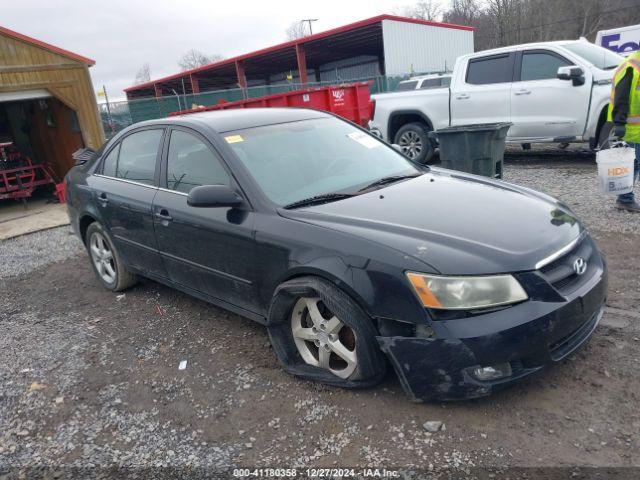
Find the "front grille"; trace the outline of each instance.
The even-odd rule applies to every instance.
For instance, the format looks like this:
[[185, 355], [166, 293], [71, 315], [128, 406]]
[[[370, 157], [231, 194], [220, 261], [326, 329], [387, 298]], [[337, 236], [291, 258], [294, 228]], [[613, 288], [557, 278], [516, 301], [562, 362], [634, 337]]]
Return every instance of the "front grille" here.
[[592, 317], [578, 328], [566, 336], [550, 345], [549, 344], [549, 349], [551, 357], [554, 361], [560, 361], [571, 353], [585, 341], [589, 337], [596, 327], [601, 317], [602, 310], [600, 309], [592, 315]]
[[[595, 246], [589, 236], [585, 235], [583, 239], [571, 250], [564, 255], [539, 269], [547, 281], [559, 292], [564, 295], [572, 293], [588, 280], [593, 274], [597, 267], [595, 260]], [[582, 275], [578, 275], [574, 268], [574, 262], [579, 258], [585, 259], [587, 265], [587, 269]]]

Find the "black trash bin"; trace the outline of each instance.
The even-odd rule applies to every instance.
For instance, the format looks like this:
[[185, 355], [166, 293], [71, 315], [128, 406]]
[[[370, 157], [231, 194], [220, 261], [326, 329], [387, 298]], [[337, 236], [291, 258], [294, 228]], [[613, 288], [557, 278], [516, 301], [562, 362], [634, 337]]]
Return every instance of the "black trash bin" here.
[[465, 125], [448, 127], [432, 132], [439, 142], [439, 147], [441, 167], [494, 178], [502, 178], [506, 134], [512, 124], [506, 122], [502, 123]]

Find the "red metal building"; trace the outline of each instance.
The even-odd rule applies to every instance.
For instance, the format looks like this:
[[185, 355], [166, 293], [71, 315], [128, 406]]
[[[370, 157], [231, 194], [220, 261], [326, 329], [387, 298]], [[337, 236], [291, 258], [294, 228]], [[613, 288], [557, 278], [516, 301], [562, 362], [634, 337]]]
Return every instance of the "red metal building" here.
[[125, 89], [128, 99], [170, 95], [174, 91], [185, 95], [207, 91], [282, 84], [287, 82], [287, 76], [291, 76], [294, 83], [304, 84], [318, 82], [349, 81], [385, 75], [397, 75], [415, 72], [430, 72], [451, 69], [456, 58], [460, 55], [473, 51], [473, 27], [419, 20], [391, 15], [381, 15], [364, 20], [187, 71], [179, 73]]

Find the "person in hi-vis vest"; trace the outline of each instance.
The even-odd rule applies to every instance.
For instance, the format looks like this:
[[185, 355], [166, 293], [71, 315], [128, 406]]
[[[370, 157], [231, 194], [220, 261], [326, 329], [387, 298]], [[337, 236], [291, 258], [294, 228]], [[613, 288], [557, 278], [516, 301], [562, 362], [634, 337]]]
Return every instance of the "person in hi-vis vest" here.
[[[635, 148], [636, 154], [635, 163], [634, 180], [640, 173], [640, 50], [629, 56], [617, 69], [613, 78], [612, 95], [608, 115], [608, 121], [614, 123], [613, 132], [614, 137], [623, 140]], [[616, 204], [616, 208], [623, 210], [640, 213], [640, 205], [636, 200], [633, 192], [619, 195]]]

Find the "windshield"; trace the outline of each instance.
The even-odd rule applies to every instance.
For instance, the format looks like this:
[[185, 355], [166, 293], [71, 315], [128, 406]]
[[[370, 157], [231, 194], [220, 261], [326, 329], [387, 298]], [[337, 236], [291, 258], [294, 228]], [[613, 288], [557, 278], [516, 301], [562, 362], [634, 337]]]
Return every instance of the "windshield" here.
[[602, 70], [610, 70], [615, 68], [623, 61], [623, 57], [605, 48], [583, 41], [580, 41], [571, 43], [564, 44], [563, 47], [582, 58], [596, 67]]
[[274, 202], [280, 205], [286, 205], [308, 198], [329, 193], [355, 193], [358, 189], [387, 176], [418, 174], [419, 170], [403, 156], [375, 137], [360, 130], [346, 122], [330, 117], [226, 132], [223, 136], [250, 172], [266, 195]]

